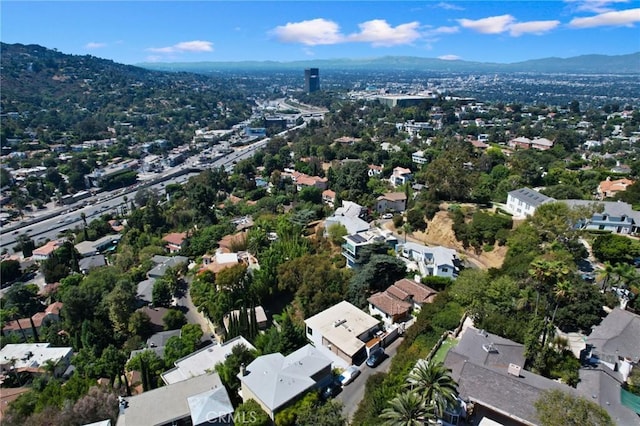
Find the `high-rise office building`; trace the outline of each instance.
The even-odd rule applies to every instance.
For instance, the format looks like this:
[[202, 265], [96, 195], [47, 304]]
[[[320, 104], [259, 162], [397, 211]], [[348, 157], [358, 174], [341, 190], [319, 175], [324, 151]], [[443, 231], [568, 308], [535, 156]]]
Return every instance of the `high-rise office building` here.
[[309, 68], [305, 70], [305, 92], [310, 93], [320, 90], [319, 68]]

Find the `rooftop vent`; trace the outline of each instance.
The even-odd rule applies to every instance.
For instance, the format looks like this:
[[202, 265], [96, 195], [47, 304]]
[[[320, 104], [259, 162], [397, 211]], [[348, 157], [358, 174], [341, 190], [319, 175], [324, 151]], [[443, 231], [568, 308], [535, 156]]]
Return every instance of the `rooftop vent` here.
[[477, 334], [482, 336], [487, 337], [488, 335], [484, 329], [479, 329], [481, 330], [478, 330]]
[[510, 362], [508, 369], [508, 374], [516, 377], [520, 377], [521, 367], [521, 366], [511, 363]]
[[346, 319], [342, 319], [340, 320], [336, 320], [333, 325], [335, 326], [333, 327], [337, 327], [347, 322], [347, 320]]
[[487, 352], [488, 353], [498, 353], [498, 351], [495, 347], [494, 343], [490, 342], [492, 343], [482, 345], [483, 350]]

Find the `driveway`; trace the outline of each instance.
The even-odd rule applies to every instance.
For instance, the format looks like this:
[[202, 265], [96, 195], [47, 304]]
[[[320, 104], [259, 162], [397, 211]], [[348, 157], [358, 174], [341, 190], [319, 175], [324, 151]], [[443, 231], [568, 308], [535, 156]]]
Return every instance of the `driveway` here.
[[369, 368], [364, 361], [360, 367], [361, 373], [353, 382], [346, 386], [336, 398], [344, 404], [344, 408], [343, 412], [350, 422], [364, 396], [365, 384], [370, 376], [378, 372], [388, 372], [392, 358], [396, 355], [398, 347], [404, 338], [401, 336], [385, 349], [386, 356], [382, 363], [375, 368]]
[[213, 332], [210, 327], [209, 322], [202, 313], [198, 311], [192, 301], [188, 287], [191, 285], [189, 281], [187, 288], [181, 296], [181, 297], [176, 300], [176, 306], [184, 312], [188, 323], [191, 324], [198, 324], [203, 331], [202, 342], [210, 342], [216, 339], [212, 338]]

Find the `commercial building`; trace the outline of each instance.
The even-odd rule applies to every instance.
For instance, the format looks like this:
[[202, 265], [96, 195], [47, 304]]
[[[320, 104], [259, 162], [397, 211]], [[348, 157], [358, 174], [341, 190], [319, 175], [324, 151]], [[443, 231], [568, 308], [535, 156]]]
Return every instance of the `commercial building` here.
[[308, 93], [312, 93], [320, 90], [320, 85], [319, 68], [309, 68], [304, 70], [305, 82], [305, 91]]

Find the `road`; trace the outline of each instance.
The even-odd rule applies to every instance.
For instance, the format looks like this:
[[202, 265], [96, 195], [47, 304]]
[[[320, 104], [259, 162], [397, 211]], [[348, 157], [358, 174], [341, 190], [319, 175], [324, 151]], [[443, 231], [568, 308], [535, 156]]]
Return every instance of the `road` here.
[[188, 288], [191, 280], [187, 278], [187, 288], [182, 296], [176, 300], [176, 306], [184, 312], [188, 323], [191, 324], [198, 324], [204, 332], [201, 340], [203, 343], [215, 341], [215, 338], [211, 329], [209, 323], [202, 313], [198, 311], [196, 307], [193, 303]]
[[380, 365], [375, 368], [370, 368], [364, 363], [360, 366], [361, 374], [353, 382], [346, 386], [336, 398], [344, 404], [344, 409], [343, 413], [350, 422], [364, 396], [365, 386], [367, 381], [370, 376], [378, 372], [388, 372], [393, 358], [396, 355], [398, 347], [404, 338], [402, 336], [397, 339], [384, 350], [387, 356]]

